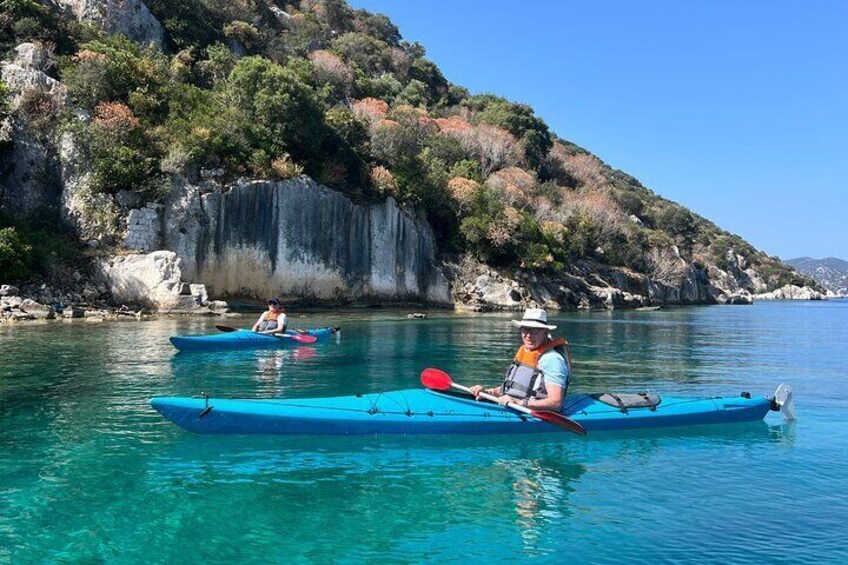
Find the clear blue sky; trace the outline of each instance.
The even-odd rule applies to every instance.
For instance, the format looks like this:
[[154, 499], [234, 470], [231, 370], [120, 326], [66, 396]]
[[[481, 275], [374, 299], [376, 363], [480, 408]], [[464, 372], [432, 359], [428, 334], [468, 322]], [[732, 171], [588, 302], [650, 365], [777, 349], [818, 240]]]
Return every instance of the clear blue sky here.
[[614, 167], [631, 174], [657, 194], [680, 203], [772, 255], [787, 259], [799, 256], [848, 258], [848, 18], [848, 1], [714, 1], [706, 2], [602, 0], [596, 1], [351, 0], [351, 6], [389, 15], [407, 41], [419, 41], [449, 80], [476, 93], [489, 92], [531, 105], [557, 135], [584, 147]]

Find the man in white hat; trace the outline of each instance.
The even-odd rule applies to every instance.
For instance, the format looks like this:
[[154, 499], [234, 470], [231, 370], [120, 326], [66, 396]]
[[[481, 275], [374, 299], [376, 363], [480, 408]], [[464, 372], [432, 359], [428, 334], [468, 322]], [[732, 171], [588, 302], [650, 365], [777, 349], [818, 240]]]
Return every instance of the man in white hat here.
[[570, 371], [570, 364], [566, 341], [561, 338], [553, 339], [549, 332], [557, 327], [547, 323], [547, 315], [545, 309], [531, 308], [525, 311], [522, 320], [512, 320], [513, 325], [519, 328], [522, 344], [515, 356], [513, 364], [507, 370], [504, 381], [500, 386], [488, 389], [480, 385], [471, 386], [471, 392], [476, 396], [484, 392], [498, 397], [498, 402], [505, 406], [510, 403], [517, 403], [532, 409], [557, 411], [561, 409], [567, 388]]

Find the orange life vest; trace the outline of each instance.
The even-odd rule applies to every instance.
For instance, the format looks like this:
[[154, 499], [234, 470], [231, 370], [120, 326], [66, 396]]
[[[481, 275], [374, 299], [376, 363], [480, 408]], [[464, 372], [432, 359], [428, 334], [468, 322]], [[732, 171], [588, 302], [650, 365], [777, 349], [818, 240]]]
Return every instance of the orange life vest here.
[[552, 349], [558, 352], [566, 362], [570, 374], [571, 357], [567, 341], [561, 338], [557, 338], [544, 344], [535, 350], [528, 350], [522, 345], [518, 350], [511, 365], [507, 370], [502, 388], [502, 392], [519, 399], [530, 398], [542, 399], [547, 396], [543, 374], [538, 367], [538, 363], [543, 354]]
[[278, 320], [280, 316], [283, 312], [276, 312], [270, 311], [265, 312], [263, 321], [260, 324], [258, 330], [261, 331], [265, 331], [275, 329], [279, 326]]

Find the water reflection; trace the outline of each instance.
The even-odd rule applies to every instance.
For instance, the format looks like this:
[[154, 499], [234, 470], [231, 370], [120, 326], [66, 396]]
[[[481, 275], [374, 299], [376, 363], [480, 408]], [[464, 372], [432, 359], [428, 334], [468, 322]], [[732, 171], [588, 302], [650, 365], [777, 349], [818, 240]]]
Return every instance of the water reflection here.
[[309, 345], [277, 349], [213, 352], [201, 354], [174, 354], [170, 360], [172, 379], [171, 388], [173, 395], [197, 396], [203, 391], [217, 397], [267, 398], [305, 396], [304, 385], [314, 378], [315, 365], [320, 363], [319, 347]]
[[515, 523], [523, 544], [526, 556], [532, 556], [546, 553], [545, 531], [571, 516], [574, 507], [569, 503], [569, 495], [575, 491], [574, 483], [586, 473], [587, 467], [583, 464], [550, 457], [541, 457], [528, 459], [508, 459], [496, 461], [496, 465], [504, 470], [508, 475], [514, 498], [516, 519]]

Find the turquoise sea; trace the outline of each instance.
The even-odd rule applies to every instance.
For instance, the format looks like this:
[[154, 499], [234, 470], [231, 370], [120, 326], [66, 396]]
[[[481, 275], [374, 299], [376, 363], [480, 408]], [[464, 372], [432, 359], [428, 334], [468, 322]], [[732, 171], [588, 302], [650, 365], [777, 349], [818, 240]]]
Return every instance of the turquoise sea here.
[[213, 324], [250, 325], [254, 316], [224, 319], [165, 319], [136, 322], [60, 322], [0, 327], [0, 563], [475, 563], [480, 562], [647, 563], [848, 563], [848, 300], [663, 309], [651, 312], [564, 313], [554, 316], [560, 334], [574, 344], [574, 391], [639, 391], [686, 395], [770, 395], [781, 381], [793, 386], [799, 420], [787, 425], [773, 412], [763, 423], [579, 437], [560, 432], [524, 437], [373, 437], [356, 438], [212, 437], [188, 434], [160, 417], [147, 403], [153, 395], [210, 395], [254, 398], [326, 396], [416, 387], [421, 369], [435, 365], [463, 384], [494, 383], [519, 343], [506, 315], [464, 315], [432, 310], [424, 321], [406, 319], [407, 311], [373, 310], [291, 313], [295, 326], [341, 324], [341, 340], [287, 349], [210, 354], [177, 354], [166, 339], [173, 334], [214, 332]]

